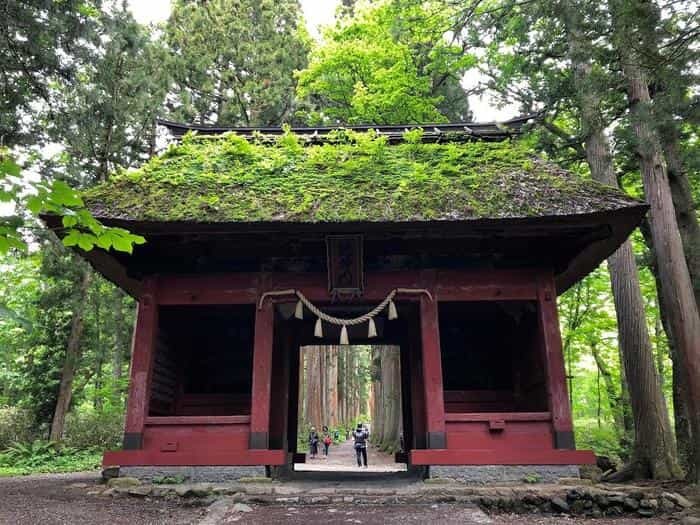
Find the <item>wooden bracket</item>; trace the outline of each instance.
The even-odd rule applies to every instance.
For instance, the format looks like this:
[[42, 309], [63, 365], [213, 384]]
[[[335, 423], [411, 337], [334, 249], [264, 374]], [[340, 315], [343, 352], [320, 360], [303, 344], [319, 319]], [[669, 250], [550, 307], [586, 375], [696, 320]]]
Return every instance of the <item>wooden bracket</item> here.
[[489, 431], [492, 432], [500, 432], [506, 429], [506, 421], [503, 419], [492, 419], [490, 420], [489, 421]]
[[163, 452], [176, 452], [178, 448], [178, 444], [175, 440], [175, 442], [167, 442], [161, 445], [160, 451]]

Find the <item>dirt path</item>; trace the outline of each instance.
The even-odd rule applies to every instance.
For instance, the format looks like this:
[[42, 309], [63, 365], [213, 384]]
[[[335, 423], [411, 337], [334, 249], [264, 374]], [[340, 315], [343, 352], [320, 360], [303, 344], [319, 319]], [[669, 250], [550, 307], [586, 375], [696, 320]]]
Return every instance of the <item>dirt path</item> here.
[[236, 504], [230, 496], [215, 501], [171, 499], [103, 496], [96, 492], [101, 487], [98, 473], [53, 474], [8, 478], [0, 478], [0, 524], [23, 525], [88, 524], [107, 525], [127, 523], [131, 525], [162, 524], [185, 524], [212, 525], [238, 523], [254, 525], [267, 525], [272, 523], [306, 525], [310, 523], [380, 525], [399, 525], [433, 523], [443, 525], [658, 525], [670, 523], [668, 518], [621, 518], [589, 519], [560, 516], [542, 516], [488, 515], [472, 504], [409, 504], [395, 505], [360, 504], [286, 505]]
[[353, 440], [350, 439], [338, 445], [331, 445], [327, 458], [323, 454], [323, 445], [320, 445], [320, 455], [315, 459], [311, 459], [307, 454], [307, 463], [295, 463], [295, 471], [354, 471], [361, 470], [367, 472], [398, 472], [407, 470], [405, 464], [395, 463], [393, 455], [382, 452], [378, 450], [370, 443], [367, 448], [368, 454], [368, 469], [357, 467], [356, 456]]
[[91, 489], [105, 488], [100, 485], [100, 475], [96, 472], [84, 473], [34, 475], [22, 477], [0, 478], [0, 524], [23, 525], [93, 524], [100, 525], [127, 523], [136, 525], [177, 524], [197, 523], [206, 514], [206, 509], [183, 505], [179, 500], [148, 500], [126, 497], [117, 498], [89, 494]]
[[660, 525], [670, 523], [664, 520], [643, 518], [597, 519], [574, 518], [561, 516], [523, 516], [507, 515], [489, 516], [474, 506], [451, 504], [435, 504], [431, 505], [329, 505], [305, 507], [299, 506], [287, 507], [283, 506], [255, 507], [248, 513], [222, 512], [215, 523], [239, 523], [249, 525], [268, 525], [274, 523], [281, 523], [293, 525], [307, 525], [311, 523], [322, 523], [326, 525], [390, 525], [423, 524], [432, 523], [442, 525]]

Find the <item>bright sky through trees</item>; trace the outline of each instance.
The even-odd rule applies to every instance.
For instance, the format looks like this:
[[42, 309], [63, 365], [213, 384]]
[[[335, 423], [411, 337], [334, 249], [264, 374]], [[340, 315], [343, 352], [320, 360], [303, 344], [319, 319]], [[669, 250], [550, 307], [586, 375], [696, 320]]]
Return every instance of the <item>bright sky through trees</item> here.
[[[339, 0], [300, 0], [309, 31], [313, 36], [318, 37], [319, 33], [318, 28], [323, 25], [332, 23]], [[163, 22], [167, 18], [170, 12], [171, 0], [129, 0], [131, 10], [137, 20], [143, 24]], [[497, 108], [489, 95], [469, 97], [470, 106], [476, 121], [504, 120], [516, 116], [518, 112], [516, 107]], [[476, 85], [478, 81], [475, 71], [465, 74], [464, 85], [471, 86]]]

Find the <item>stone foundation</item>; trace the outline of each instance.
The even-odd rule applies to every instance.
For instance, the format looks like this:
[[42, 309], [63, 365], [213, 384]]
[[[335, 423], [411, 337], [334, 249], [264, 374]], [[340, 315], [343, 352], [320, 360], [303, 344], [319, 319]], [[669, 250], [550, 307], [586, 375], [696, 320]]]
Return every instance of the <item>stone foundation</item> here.
[[266, 466], [183, 466], [179, 467], [173, 466], [128, 466], [119, 468], [119, 477], [131, 477], [139, 479], [145, 482], [150, 482], [154, 479], [167, 477], [183, 479], [188, 482], [223, 482], [236, 481], [242, 478], [262, 478], [267, 477]]
[[429, 466], [429, 478], [447, 478], [471, 484], [480, 484], [506, 482], [555, 482], [562, 478], [580, 478], [579, 465], [533, 465], [523, 466], [501, 465], [472, 465], [468, 466]]

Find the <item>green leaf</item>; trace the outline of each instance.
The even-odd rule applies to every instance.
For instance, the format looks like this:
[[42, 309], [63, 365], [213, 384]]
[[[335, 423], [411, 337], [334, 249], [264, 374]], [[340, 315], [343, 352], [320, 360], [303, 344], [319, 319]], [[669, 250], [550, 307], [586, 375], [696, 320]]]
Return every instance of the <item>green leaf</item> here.
[[26, 205], [29, 210], [32, 214], [36, 215], [40, 213], [44, 207], [44, 200], [40, 196], [36, 195], [31, 195], [33, 196], [28, 197], [26, 201]]
[[10, 157], [4, 157], [0, 162], [0, 174], [9, 175], [9, 176], [18, 177], [20, 176], [21, 170], [20, 166]]
[[72, 230], [66, 237], [64, 237], [62, 241], [64, 245], [68, 247], [77, 245], [79, 241], [80, 237], [80, 232], [76, 230]]
[[76, 225], [78, 221], [77, 217], [73, 215], [64, 215], [62, 218], [62, 222], [64, 227], [70, 228]]
[[92, 235], [83, 233], [79, 235], [78, 242], [78, 246], [83, 250], [87, 251], [91, 250], [94, 246], [96, 238]]
[[120, 237], [114, 237], [113, 243], [112, 243], [115, 250], [125, 252], [131, 254], [133, 251], [133, 247], [132, 242], [128, 239]]
[[76, 207], [83, 206], [83, 201], [75, 191], [69, 185], [62, 181], [54, 181], [52, 184], [50, 198], [59, 205], [68, 206], [75, 206]]
[[103, 234], [98, 236], [96, 242], [97, 246], [106, 250], [107, 250], [112, 246], [113, 242], [113, 237], [111, 233], [107, 232]]

